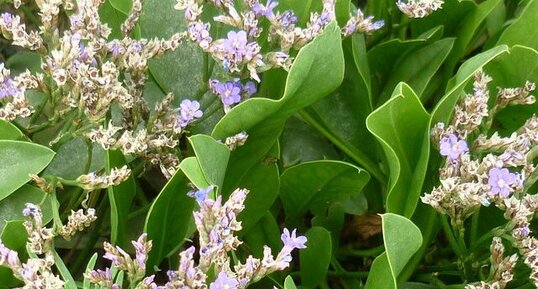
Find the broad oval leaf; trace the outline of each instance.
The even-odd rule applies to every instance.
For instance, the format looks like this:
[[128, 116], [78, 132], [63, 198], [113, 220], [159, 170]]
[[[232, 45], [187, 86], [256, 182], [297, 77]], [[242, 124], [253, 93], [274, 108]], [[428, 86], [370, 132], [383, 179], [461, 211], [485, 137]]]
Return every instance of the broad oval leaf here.
[[153, 247], [149, 256], [147, 268], [152, 268], [157, 265], [168, 255], [182, 245], [186, 237], [187, 232], [192, 219], [192, 213], [194, 206], [194, 199], [187, 196], [188, 189], [187, 180], [182, 171], [178, 170], [174, 175], [167, 183], [153, 202], [146, 218], [145, 225], [145, 231], [148, 235], [148, 239], [152, 239]]
[[510, 46], [517, 45], [524, 45], [532, 48], [538, 51], [538, 29], [535, 28], [538, 27], [538, 0], [529, 0], [524, 9], [517, 19], [503, 32], [496, 45], [505, 44]]
[[206, 179], [204, 175], [199, 162], [196, 157], [190, 157], [183, 160], [180, 164], [180, 168], [192, 183], [195, 186], [199, 189], [207, 188], [210, 185]]
[[454, 44], [455, 38], [445, 38], [410, 53], [401, 60], [396, 68], [392, 72], [378, 100], [378, 104], [384, 103], [389, 97], [398, 82], [406, 82], [416, 93], [420, 99], [425, 100], [423, 93], [432, 78], [436, 73], [450, 52]]
[[[199, 92], [206, 86], [204, 73], [206, 69], [203, 52], [197, 45], [191, 42], [184, 42], [175, 51], [168, 53], [157, 59], [149, 60], [149, 69], [159, 86], [166, 92], [174, 92], [176, 102], [184, 98], [196, 99], [200, 98]], [[184, 18], [182, 12], [174, 9], [177, 1], [173, 0], [145, 0], [143, 6], [140, 18], [141, 35], [145, 38], [167, 38], [178, 32], [187, 30], [187, 23]]]
[[367, 127], [382, 145], [390, 171], [390, 179], [389, 190], [386, 203], [387, 212], [397, 213], [409, 217], [413, 214], [421, 192], [423, 182], [426, 172], [429, 148], [423, 137], [429, 134], [429, 115], [425, 110], [414, 91], [405, 83], [400, 83], [396, 88], [390, 100], [373, 112], [366, 120]]
[[369, 181], [370, 175], [365, 171], [345, 162], [324, 160], [303, 163], [285, 170], [281, 177], [281, 184], [280, 197], [282, 201], [286, 217], [287, 222], [294, 222], [305, 213], [310, 210], [316, 215], [321, 214], [325, 212], [329, 204], [348, 199], [360, 193], [363, 187]]
[[224, 181], [224, 178], [230, 154], [228, 147], [209, 136], [205, 135], [196, 135], [189, 138], [189, 141], [192, 146], [201, 169], [205, 178], [209, 184], [214, 185], [220, 190]]
[[245, 145], [235, 150], [231, 156], [224, 186], [224, 192], [234, 189], [244, 173], [267, 153], [276, 142], [283, 128], [286, 119], [294, 113], [318, 100], [332, 91], [341, 83], [344, 69], [340, 30], [334, 21], [326, 27], [324, 32], [318, 36], [310, 43], [300, 50], [287, 77], [285, 91], [283, 97], [277, 100], [262, 98], [252, 98], [236, 106], [219, 121], [212, 133], [213, 138], [222, 139], [245, 130], [249, 135], [249, 139]]
[[268, 164], [260, 162], [252, 167], [239, 183], [238, 187], [250, 190], [245, 201], [245, 209], [238, 215], [238, 220], [242, 222], [242, 230], [237, 234], [240, 236], [246, 234], [269, 210], [278, 196], [279, 192], [279, 176], [278, 167], [276, 163]]
[[415, 254], [422, 244], [423, 239], [419, 228], [408, 219], [402, 216], [390, 213], [382, 214], [382, 226], [385, 251], [375, 259], [370, 271], [365, 288], [366, 289], [376, 289], [380, 288], [393, 289], [397, 289], [397, 279], [400, 273], [414, 254]]
[[4, 199], [31, 179], [30, 174], [37, 174], [43, 170], [51, 161], [55, 154], [53, 151], [46, 147], [36, 144], [22, 141], [4, 140], [0, 140], [0, 164], [1, 162], [0, 171], [0, 200]]
[[332, 255], [331, 233], [322, 227], [313, 227], [306, 232], [307, 241], [307, 248], [300, 250], [301, 285], [311, 288], [316, 288], [325, 279], [330, 263]]
[[40, 205], [43, 215], [43, 221], [46, 225], [52, 218], [52, 211], [50, 199], [50, 195], [37, 188], [30, 185], [23, 185], [22, 187], [6, 198], [0, 201], [0, 232], [4, 227], [6, 221], [24, 221], [25, 219], [22, 213], [23, 209], [26, 207], [26, 203], [31, 203]]
[[0, 120], [0, 140], [23, 140], [24, 136], [24, 135], [16, 126], [9, 122], [2, 120]]

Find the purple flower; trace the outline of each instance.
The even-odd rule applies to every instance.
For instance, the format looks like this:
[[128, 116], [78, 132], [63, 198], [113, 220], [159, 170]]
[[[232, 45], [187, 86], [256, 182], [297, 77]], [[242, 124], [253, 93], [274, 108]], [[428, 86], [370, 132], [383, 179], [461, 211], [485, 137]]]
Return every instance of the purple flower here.
[[216, 280], [210, 284], [209, 288], [212, 289], [237, 289], [239, 285], [239, 283], [236, 279], [232, 278], [231, 278], [224, 272], [220, 272]]
[[196, 42], [204, 49], [208, 49], [212, 40], [212, 36], [211, 38], [209, 31], [210, 25], [211, 24], [198, 21], [197, 22], [193, 22], [189, 23], [188, 30], [189, 35], [191, 39], [192, 40]]
[[293, 229], [291, 236], [289, 230], [285, 227], [281, 236], [281, 239], [284, 244], [284, 246], [289, 248], [290, 249], [296, 249], [294, 248], [301, 249], [306, 248], [305, 242], [306, 243], [308, 239], [304, 236], [296, 236], [296, 229]]
[[274, 17], [273, 9], [277, 7], [278, 6], [278, 2], [273, 0], [267, 0], [267, 2], [265, 6], [258, 3], [257, 3], [252, 6], [252, 10], [255, 14], [260, 16], [264, 16], [268, 18]]
[[4, 245], [0, 240], [0, 265], [6, 265], [9, 267], [15, 267], [20, 266], [20, 261], [17, 252], [8, 248], [4, 246]]
[[191, 191], [187, 193], [187, 195], [196, 199], [196, 201], [201, 205], [208, 197], [210, 191], [211, 193], [214, 189], [214, 186], [212, 185], [211, 185], [206, 188], [195, 191]]
[[152, 247], [151, 246], [146, 240], [147, 236], [146, 232], [139, 237], [137, 241], [131, 241], [132, 244], [135, 249], [136, 253], [136, 260], [138, 264], [139, 268], [145, 270], [146, 266], [146, 262], [148, 257], [148, 249]]
[[298, 19], [294, 13], [290, 10], [285, 10], [279, 18], [278, 21], [283, 27], [288, 27], [297, 23], [298, 21]]
[[513, 186], [519, 184], [519, 178], [516, 174], [512, 173], [506, 168], [493, 168], [489, 170], [488, 184], [491, 186], [491, 195], [499, 195], [505, 198], [509, 196], [513, 190]]
[[241, 97], [240, 95], [241, 91], [241, 87], [240, 83], [236, 82], [227, 82], [217, 86], [216, 89], [217, 94], [219, 95], [223, 104], [229, 106], [240, 102], [241, 101]]
[[199, 110], [200, 106], [199, 101], [186, 99], [181, 102], [179, 110], [179, 123], [178, 123], [181, 128], [184, 128], [190, 123], [196, 119], [202, 117], [203, 113], [200, 109]]
[[460, 140], [455, 134], [449, 134], [448, 136], [444, 136], [440, 141], [440, 155], [448, 157], [452, 161], [456, 160], [463, 154], [469, 151], [467, 144], [464, 140]]
[[2, 20], [6, 27], [7, 26], [10, 27], [13, 20], [13, 18], [12, 14], [5, 12], [1, 14]]
[[111, 52], [113, 57], [118, 57], [119, 55], [124, 53], [124, 48], [123, 48], [118, 40], [113, 40], [110, 45], [109, 43], [108, 51]]
[[224, 39], [223, 46], [227, 53], [232, 54], [238, 59], [242, 59], [247, 52], [247, 36], [246, 32], [242, 30], [238, 32], [233, 31], [229, 31], [227, 35], [227, 39]]
[[9, 77], [8, 77], [3, 81], [5, 82], [0, 83], [0, 99], [11, 96], [13, 96], [20, 92], [20, 91], [15, 85], [13, 80]]
[[25, 217], [32, 217], [36, 215], [36, 214], [40, 214], [40, 208], [36, 205], [31, 203], [27, 203], [26, 202], [25, 207], [22, 212]]
[[243, 89], [243, 93], [245, 97], [249, 97], [257, 92], [257, 89], [255, 83], [251, 81], [249, 81], [244, 85]]

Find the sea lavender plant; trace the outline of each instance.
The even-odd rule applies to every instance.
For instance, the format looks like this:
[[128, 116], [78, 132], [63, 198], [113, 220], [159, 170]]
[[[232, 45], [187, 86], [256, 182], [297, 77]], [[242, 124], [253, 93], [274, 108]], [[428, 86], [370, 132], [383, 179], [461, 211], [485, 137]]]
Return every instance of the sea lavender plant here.
[[[257, 0], [242, 0], [244, 9], [240, 11], [232, 1], [208, 1], [220, 14], [214, 16], [214, 20], [232, 27], [226, 34], [224, 38], [216, 39], [210, 32], [211, 24], [203, 21], [204, 5], [195, 0], [178, 0], [175, 8], [184, 12], [184, 16], [188, 23], [188, 33], [190, 40], [198, 44], [201, 49], [210, 54], [213, 59], [217, 61], [228, 74], [229, 79], [222, 81], [215, 79], [209, 79], [209, 87], [212, 93], [219, 97], [223, 104], [225, 112], [229, 112], [232, 107], [256, 93], [256, 84], [248, 79], [260, 82], [259, 73], [272, 68], [281, 68], [287, 71], [291, 68], [293, 61], [292, 55], [299, 49], [314, 39], [335, 17], [335, 0], [323, 0], [323, 8], [321, 13], [315, 12], [311, 13], [310, 19], [305, 28], [298, 27], [298, 18], [292, 10], [278, 11], [279, 1], [272, 0], [262, 3]], [[383, 27], [383, 21], [372, 22], [373, 17], [365, 17], [361, 11], [357, 10], [342, 31], [344, 36], [349, 36], [355, 33], [370, 33]], [[267, 39], [260, 38], [263, 30], [262, 25], [268, 21]], [[270, 50], [261, 49], [265, 46], [265, 41], [269, 43]]]
[[[534, 257], [537, 241], [530, 233], [529, 225], [538, 207], [536, 196], [526, 192], [536, 180], [534, 176], [536, 172], [533, 161], [536, 157], [536, 147], [538, 143], [538, 119], [535, 114], [519, 129], [508, 137], [502, 137], [496, 132], [489, 136], [485, 133], [490, 129], [495, 113], [508, 105], [535, 103], [535, 97], [529, 94], [535, 89], [534, 84], [528, 82], [521, 88], [499, 89], [495, 102], [492, 107], [488, 107], [489, 95], [487, 85], [492, 79], [483, 72], [479, 70], [475, 75], [474, 89], [472, 94], [465, 95], [457, 105], [451, 122], [447, 127], [442, 123], [437, 124], [432, 133], [433, 139], [439, 142], [440, 153], [447, 158], [445, 164], [440, 170], [440, 186], [434, 188], [432, 192], [423, 196], [422, 201], [432, 206], [443, 215], [448, 215], [451, 221], [452, 229], [448, 228], [448, 223], [444, 223], [445, 233], [454, 238], [452, 245], [462, 261], [465, 276], [469, 276], [472, 266], [461, 245], [465, 233], [464, 221], [479, 210], [483, 206], [493, 204], [504, 212], [507, 223], [496, 231], [495, 235], [507, 237], [531, 270], [530, 279], [538, 286], [538, 269]], [[512, 271], [518, 258], [516, 254], [503, 259], [504, 246], [496, 236], [493, 240], [491, 251], [491, 269], [489, 280], [467, 286], [466, 288], [504, 288], [513, 277]]]
[[[112, 266], [126, 273], [132, 288], [244, 288], [273, 272], [283, 270], [290, 265], [293, 250], [306, 248], [307, 239], [303, 236], [297, 236], [295, 228], [291, 233], [288, 229], [284, 229], [281, 238], [284, 245], [275, 258], [269, 247], [265, 246], [262, 260], [249, 255], [244, 263], [238, 262], [232, 265], [230, 253], [236, 250], [242, 242], [233, 234], [241, 230], [241, 222], [237, 220], [237, 216], [244, 208], [244, 203], [249, 191], [245, 189], [238, 189], [234, 191], [226, 202], [222, 204], [222, 195], [213, 200], [210, 196], [215, 188], [211, 186], [207, 188], [190, 192], [189, 195], [195, 198], [201, 209], [194, 212], [194, 219], [198, 233], [199, 245], [198, 251], [199, 257], [197, 263], [194, 257], [197, 250], [193, 245], [179, 253], [179, 265], [177, 270], [171, 270], [167, 272], [168, 280], [164, 285], [157, 285], [154, 281], [155, 275], [145, 277], [146, 263], [151, 247], [151, 241], [147, 241], [147, 234], [142, 234], [138, 240], [131, 242], [136, 250], [136, 259], [131, 258], [129, 254], [119, 247], [107, 243], [103, 244], [106, 252], [103, 258], [110, 260]], [[91, 271], [85, 274], [86, 279], [95, 284], [109, 288], [121, 288], [121, 284], [115, 283], [111, 274], [111, 268], [105, 268]], [[208, 278], [213, 269], [216, 273], [214, 278]]]

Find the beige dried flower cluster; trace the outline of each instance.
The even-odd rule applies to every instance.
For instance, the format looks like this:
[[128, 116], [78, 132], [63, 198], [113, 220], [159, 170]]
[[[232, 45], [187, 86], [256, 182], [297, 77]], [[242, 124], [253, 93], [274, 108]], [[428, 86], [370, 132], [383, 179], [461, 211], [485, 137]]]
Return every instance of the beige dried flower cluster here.
[[[538, 286], [538, 242], [530, 233], [530, 222], [538, 208], [538, 196], [527, 194], [527, 189], [535, 183], [537, 172], [534, 163], [536, 147], [538, 147], [538, 116], [534, 115], [509, 136], [502, 136], [495, 132], [488, 136], [485, 132], [490, 129], [496, 112], [509, 105], [531, 104], [536, 100], [530, 93], [536, 88], [533, 83], [527, 82], [522, 88], [499, 88], [493, 107], [487, 105], [490, 98], [487, 86], [492, 79], [481, 71], [477, 71], [472, 94], [465, 95], [456, 106], [452, 121], [447, 127], [442, 123], [437, 124], [432, 131], [432, 137], [439, 145], [441, 155], [446, 157], [445, 165], [440, 169], [440, 185], [422, 197], [422, 201], [434, 207], [437, 211], [450, 217], [453, 227], [463, 233], [463, 221], [483, 206], [489, 206], [493, 203], [498, 208], [502, 210], [507, 221], [503, 231], [512, 234], [512, 246], [518, 249], [525, 262], [531, 269], [530, 279]], [[513, 269], [518, 258], [516, 254], [503, 259], [504, 247], [498, 238], [494, 238], [492, 244], [491, 273], [489, 282], [467, 285], [467, 289], [482, 288], [504, 288], [513, 277]]]
[[500, 289], [505, 287], [513, 278], [513, 271], [516, 264], [518, 260], [518, 254], [513, 254], [504, 258], [505, 248], [500, 237], [494, 237], [490, 248], [491, 254], [490, 260], [491, 266], [490, 270], [492, 277], [494, 281], [486, 282], [482, 281], [478, 284], [470, 284], [465, 286], [465, 289]]
[[398, 0], [397, 5], [400, 10], [409, 17], [414, 18], [421, 18], [425, 17], [429, 15], [435, 11], [440, 9], [445, 2], [442, 0], [408, 0], [405, 2], [401, 0]]
[[95, 209], [91, 208], [88, 208], [85, 213], [82, 208], [76, 211], [72, 211], [68, 218], [68, 223], [60, 228], [58, 234], [62, 236], [64, 239], [69, 240], [78, 232], [83, 230], [91, 225], [97, 218], [95, 214]]
[[[475, 76], [473, 93], [465, 95], [456, 106], [452, 122], [447, 128], [443, 123], [437, 124], [432, 131], [433, 141], [439, 143], [441, 154], [447, 158], [445, 164], [440, 170], [440, 186], [434, 188], [432, 192], [423, 196], [422, 201], [432, 206], [442, 213], [447, 214], [455, 222], [462, 222], [477, 210], [480, 206], [495, 202], [500, 202], [513, 194], [520, 195], [524, 189], [525, 179], [535, 171], [533, 163], [526, 158], [530, 155], [532, 146], [538, 144], [536, 137], [536, 116], [532, 117], [516, 132], [509, 137], [500, 137], [497, 132], [489, 136], [482, 134], [475, 136], [479, 128], [484, 125], [489, 126], [494, 114], [500, 107], [496, 106], [493, 110], [488, 108], [489, 92], [486, 86], [492, 79], [479, 70]], [[476, 158], [472, 152], [479, 152], [484, 155], [480, 158]], [[476, 138], [470, 147], [466, 141], [474, 137]], [[514, 104], [521, 104], [520, 98], [514, 97]], [[517, 173], [510, 172], [508, 168], [518, 169]], [[503, 95], [504, 89], [499, 89], [499, 95]], [[529, 91], [525, 97], [530, 100]]]
[[99, 175], [94, 172], [87, 174], [79, 176], [76, 181], [77, 185], [88, 191], [92, 191], [97, 189], [101, 189], [109, 187], [109, 186], [118, 185], [127, 179], [131, 175], [131, 171], [126, 165], [120, 168], [113, 168], [107, 176], [107, 174]]
[[[187, 33], [176, 33], [168, 39], [134, 39], [130, 35], [138, 21], [142, 8], [142, 0], [134, 1], [131, 13], [121, 27], [123, 38], [108, 40], [112, 29], [99, 18], [99, 7], [105, 0], [45, 0], [36, 2], [41, 23], [37, 31], [29, 31], [19, 16], [4, 11], [0, 18], [0, 30], [3, 36], [15, 45], [38, 52], [42, 56], [41, 72], [32, 73], [28, 71], [13, 77], [10, 71], [0, 64], [0, 119], [9, 121], [19, 118], [30, 118], [25, 129], [31, 134], [59, 125], [65, 127], [50, 141], [51, 145], [60, 145], [78, 136], [86, 136], [106, 149], [120, 149], [123, 153], [148, 158], [150, 164], [156, 165], [168, 176], [177, 170], [179, 135], [184, 132], [185, 122], [181, 129], [177, 128], [181, 118], [177, 109], [172, 109], [172, 95], [159, 103], [159, 108], [152, 112], [142, 96], [145, 83], [148, 77], [147, 72], [148, 60], [178, 48], [183, 39], [187, 37]], [[26, 97], [28, 90], [42, 92], [47, 98], [36, 107], [31, 107]], [[67, 29], [61, 20], [66, 18], [70, 21]], [[111, 122], [111, 115], [119, 115]], [[16, 7], [21, 3], [14, 3]]]
[[41, 210], [38, 206], [31, 204], [26, 204], [26, 208], [23, 211], [23, 215], [27, 217], [24, 226], [29, 236], [28, 238], [27, 247], [31, 254], [24, 264], [20, 259], [17, 252], [8, 248], [0, 241], [0, 264], [9, 268], [13, 271], [14, 276], [24, 282], [23, 289], [43, 288], [52, 289], [59, 289], [64, 288], [64, 281], [54, 273], [52, 268], [55, 263], [52, 251], [52, 241], [54, 237], [53, 230], [45, 227], [43, 223], [43, 216]]

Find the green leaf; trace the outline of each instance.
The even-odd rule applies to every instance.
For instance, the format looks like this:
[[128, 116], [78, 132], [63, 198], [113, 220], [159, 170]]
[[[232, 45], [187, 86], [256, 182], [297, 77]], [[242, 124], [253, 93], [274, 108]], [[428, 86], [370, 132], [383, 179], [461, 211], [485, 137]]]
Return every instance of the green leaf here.
[[454, 68], [457, 64], [465, 55], [471, 47], [471, 42], [473, 38], [490, 13], [503, 2], [500, 0], [489, 0], [479, 4], [478, 6], [474, 7], [472, 11], [461, 21], [461, 30], [458, 32], [454, 46], [454, 48], [447, 59], [446, 70], [449, 75], [451, 75]]
[[4, 244], [6, 246], [13, 250], [17, 251], [23, 257], [26, 253], [26, 244], [28, 240], [28, 235], [26, 230], [23, 224], [24, 221], [20, 220], [16, 220], [10, 221], [5, 222], [0, 238]]
[[284, 289], [297, 289], [297, 288], [294, 282], [292, 277], [291, 276], [287, 276], [285, 279], [284, 285]]
[[508, 47], [505, 45], [500, 45], [474, 56], [463, 63], [454, 77], [447, 83], [447, 91], [445, 95], [437, 104], [432, 113], [432, 119], [430, 123], [430, 127], [437, 122], [441, 122], [448, 123], [454, 107], [456, 103], [462, 94], [466, 83], [473, 77], [475, 73], [485, 65], [497, 57], [509, 51]]
[[366, 15], [372, 15], [376, 17], [376, 18], [385, 19], [389, 19], [389, 11], [395, 8], [395, 2], [391, 0], [378, 0], [376, 1], [368, 1], [366, 5]]
[[237, 149], [232, 153], [229, 164], [224, 187], [224, 191], [229, 191], [235, 188], [238, 181], [245, 172], [265, 155], [275, 143], [288, 117], [299, 110], [311, 104], [332, 91], [341, 83], [343, 76], [343, 59], [341, 45], [340, 30], [334, 21], [326, 27], [324, 32], [300, 50], [287, 77], [285, 91], [283, 97], [277, 100], [262, 98], [252, 98], [236, 106], [218, 122], [212, 134], [215, 139], [223, 139], [245, 130], [249, 135], [249, 139], [245, 145]]
[[194, 206], [194, 199], [187, 196], [188, 189], [187, 180], [183, 172], [178, 170], [161, 191], [157, 197], [153, 202], [147, 216], [145, 224], [145, 231], [148, 235], [148, 239], [152, 240], [153, 246], [149, 256], [147, 268], [152, 268], [160, 263], [163, 259], [182, 245], [186, 237], [187, 232], [192, 219], [192, 213]]
[[88, 173], [91, 162], [89, 151], [90, 147], [83, 138], [79, 137], [80, 138], [75, 138], [64, 144], [57, 150], [56, 154], [50, 164], [43, 173], [45, 175], [54, 175], [69, 180], [73, 180], [79, 177], [80, 175]]
[[42, 72], [41, 67], [41, 56], [39, 53], [33, 52], [24, 51], [20, 51], [13, 55], [7, 60], [5, 64], [7, 68], [11, 69], [11, 76], [16, 75], [22, 73], [28, 69], [32, 72]]
[[370, 131], [380, 142], [385, 153], [387, 164], [390, 170], [390, 182], [386, 204], [387, 212], [396, 213], [409, 217], [413, 214], [420, 195], [427, 165], [429, 146], [423, 141], [425, 135], [430, 135], [428, 126], [429, 116], [414, 91], [406, 83], [399, 83], [390, 100], [373, 112], [366, 120], [367, 127]]
[[206, 179], [204, 175], [200, 165], [196, 157], [190, 157], [183, 160], [180, 164], [180, 168], [192, 183], [199, 189], [205, 189], [210, 185]]
[[[85, 272], [86, 274], [92, 271], [93, 270], [98, 257], [98, 253], [94, 253], [88, 263], [86, 267]], [[90, 289], [91, 284], [87, 278], [84, 278], [82, 289]]]
[[119, 39], [123, 38], [123, 34], [122, 34], [120, 29], [121, 25], [127, 18], [127, 14], [122, 12], [118, 10], [112, 6], [110, 1], [105, 1], [99, 8], [99, 13], [100, 19], [110, 27], [112, 31], [110, 35], [109, 34], [109, 39]]
[[238, 220], [242, 222], [242, 230], [239, 234], [239, 236], [243, 235], [247, 232], [263, 217], [273, 204], [278, 196], [279, 190], [279, 174], [277, 164], [266, 164], [260, 162], [253, 166], [248, 173], [245, 174], [238, 187], [249, 189], [250, 191], [245, 202], [245, 209], [238, 215]]
[[360, 193], [362, 189], [369, 179], [369, 174], [365, 171], [345, 162], [324, 160], [303, 163], [285, 170], [281, 177], [281, 184], [280, 197], [282, 201], [286, 217], [287, 222], [293, 221], [298, 219], [310, 209], [315, 215], [322, 214], [326, 211], [329, 204], [348, 199]]
[[[136, 187], [134, 177], [132, 173], [127, 180], [116, 186], [112, 186], [107, 189], [110, 203], [111, 211], [110, 215], [111, 219], [111, 243], [117, 245], [124, 247], [128, 245], [129, 242], [126, 234], [128, 230], [128, 216], [133, 199], [136, 193]], [[106, 172], [109, 174], [113, 168], [119, 168], [127, 164], [121, 151], [115, 150], [108, 150], [106, 153]]]
[[230, 151], [227, 146], [206, 135], [196, 135], [189, 138], [189, 141], [192, 146], [201, 169], [205, 178], [209, 184], [217, 186], [218, 190], [220, 190], [224, 181], [224, 177], [226, 172], [226, 169], [230, 155]]
[[9, 122], [2, 120], [0, 120], [0, 140], [22, 140], [26, 137], [24, 135], [16, 126]]
[[[411, 51], [425, 44], [427, 39], [414, 39], [408, 40], [392, 39], [375, 46], [367, 52], [368, 65], [372, 78], [370, 88], [374, 93], [382, 88], [390, 75], [395, 63], [398, 63], [399, 59]], [[366, 71], [360, 73], [365, 77], [368, 75]], [[371, 101], [372, 105], [375, 101]]]
[[446, 58], [449, 54], [454, 44], [455, 38], [445, 38], [410, 53], [400, 61], [397, 66], [392, 72], [378, 100], [378, 104], [384, 103], [390, 96], [396, 86], [400, 82], [405, 82], [414, 90], [421, 100], [425, 100], [423, 93], [432, 78]]
[[53, 248], [52, 252], [54, 259], [55, 266], [58, 270], [62, 278], [65, 282], [65, 283], [62, 288], [69, 289], [77, 289], [77, 286], [69, 270], [66, 266], [61, 258], [55, 250]]
[[528, 3], [520, 15], [502, 34], [496, 45], [505, 44], [510, 46], [517, 45], [522, 45], [530, 47], [538, 51], [538, 30], [535, 28], [538, 27], [538, 10], [538, 0], [529, 0]]
[[[177, 101], [184, 98], [195, 99], [200, 99], [201, 95], [198, 93], [207, 86], [204, 74], [206, 67], [204, 60], [204, 54], [197, 44], [188, 41], [184, 41], [174, 52], [167, 53], [158, 59], [149, 60], [149, 68], [152, 75], [160, 87], [166, 92], [173, 92]], [[169, 38], [175, 33], [187, 30], [187, 24], [181, 11], [177, 11], [174, 7], [177, 1], [173, 0], [144, 0], [140, 19], [141, 35], [145, 38]]]
[[300, 250], [301, 285], [311, 288], [316, 288], [325, 279], [330, 263], [332, 255], [331, 233], [322, 227], [313, 227], [306, 232], [307, 241], [307, 248]]
[[373, 177], [377, 179], [382, 183], [386, 183], [386, 178], [378, 166], [376, 158], [377, 148], [375, 139], [366, 128], [365, 119], [371, 112], [373, 108], [371, 97], [370, 71], [366, 59], [366, 48], [363, 35], [356, 35], [344, 42], [344, 52], [346, 63], [344, 80], [340, 87], [332, 94], [320, 100], [312, 106], [301, 111], [301, 116], [335, 145], [359, 165], [371, 173]]
[[397, 279], [400, 273], [414, 254], [419, 249], [422, 244], [422, 236], [419, 228], [408, 219], [402, 216], [390, 213], [382, 214], [383, 239], [385, 248], [385, 252], [377, 257], [372, 265], [371, 270], [364, 289], [388, 288], [387, 289], [397, 288]]
[[346, 24], [350, 17], [351, 11], [351, 0], [336, 0], [335, 7], [336, 18], [340, 27], [342, 27]]
[[[510, 49], [510, 53], [503, 54], [496, 58], [487, 65], [485, 70], [493, 79], [490, 85], [490, 95], [495, 95], [497, 92], [497, 87], [509, 88], [510, 87], [520, 87], [524, 85], [526, 81], [538, 83], [538, 52], [532, 48], [515, 45]], [[496, 122], [495, 126], [501, 134], [508, 135], [520, 128], [525, 122], [529, 118], [538, 111], [538, 103], [528, 105], [523, 105], [509, 106], [496, 114]]]
[[441, 25], [444, 26], [445, 36], [456, 36], [459, 30], [463, 28], [462, 20], [477, 6], [472, 0], [445, 0], [442, 8], [428, 16], [420, 19], [413, 19], [410, 24], [412, 37], [415, 38], [427, 31], [433, 28]]
[[278, 224], [274, 217], [269, 211], [265, 211], [263, 217], [257, 222], [255, 226], [252, 226], [250, 230], [246, 231], [244, 230], [240, 233], [244, 234], [243, 239], [251, 252], [255, 255], [259, 256], [263, 254], [263, 247], [267, 245], [274, 251], [280, 250], [281, 246], [280, 233], [280, 229]]
[[31, 179], [29, 174], [37, 174], [45, 168], [50, 162], [54, 156], [54, 152], [48, 148], [43, 146], [27, 142], [8, 140], [0, 140], [0, 164], [1, 162], [0, 171], [0, 200], [4, 199]]
[[5, 222], [18, 220], [21, 221], [26, 220], [22, 213], [23, 209], [26, 207], [26, 203], [31, 203], [40, 205], [43, 215], [43, 221], [45, 225], [52, 219], [52, 211], [50, 199], [50, 195], [37, 188], [30, 185], [24, 185], [6, 198], [0, 201], [0, 221], [0, 232], [4, 228]]
[[323, 136], [302, 120], [296, 117], [291, 117], [287, 122], [283, 132], [280, 138], [280, 142], [282, 149], [282, 155], [281, 157], [283, 165], [286, 168], [299, 163], [309, 161], [324, 159], [337, 159], [338, 157], [337, 153], [333, 146]]
[[132, 0], [108, 0], [110, 1], [110, 5], [116, 9], [117, 10], [127, 15], [129, 15], [132, 7]]

